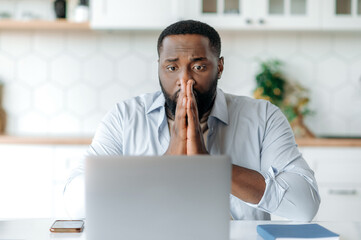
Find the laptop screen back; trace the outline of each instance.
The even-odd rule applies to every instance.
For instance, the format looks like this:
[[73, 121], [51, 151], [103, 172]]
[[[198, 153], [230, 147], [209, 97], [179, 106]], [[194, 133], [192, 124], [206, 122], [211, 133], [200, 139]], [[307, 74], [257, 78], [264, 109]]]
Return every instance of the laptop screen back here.
[[230, 218], [229, 201], [231, 174], [231, 166], [230, 159], [225, 156], [163, 156], [143, 157], [100, 156], [86, 158], [86, 229], [87, 239], [94, 240], [123, 239], [172, 240], [197, 239], [218, 240], [229, 239], [229, 222]]

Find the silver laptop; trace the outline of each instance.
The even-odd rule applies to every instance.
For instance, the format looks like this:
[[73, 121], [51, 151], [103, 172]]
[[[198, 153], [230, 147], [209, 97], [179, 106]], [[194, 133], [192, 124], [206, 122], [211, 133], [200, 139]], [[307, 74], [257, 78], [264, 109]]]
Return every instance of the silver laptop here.
[[86, 196], [86, 234], [88, 240], [114, 240], [118, 239], [133, 240], [229, 240], [229, 224], [230, 218], [229, 197], [231, 186], [231, 165], [230, 158], [225, 156], [162, 156], [145, 157], [100, 156], [86, 158]]

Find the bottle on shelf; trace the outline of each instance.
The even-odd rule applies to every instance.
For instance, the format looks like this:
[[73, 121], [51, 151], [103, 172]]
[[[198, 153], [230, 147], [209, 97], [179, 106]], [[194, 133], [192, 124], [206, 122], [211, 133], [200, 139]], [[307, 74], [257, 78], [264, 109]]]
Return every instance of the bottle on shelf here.
[[54, 3], [54, 7], [56, 18], [63, 19], [67, 18], [66, 17], [66, 11], [67, 13], [66, 6], [66, 1], [64, 0], [55, 0]]
[[75, 16], [75, 9], [76, 9], [78, 5], [78, 1], [80, 0], [67, 0], [67, 8], [66, 6], [67, 11], [66, 16], [67, 16], [67, 20], [71, 22], [72, 22], [76, 21], [74, 20]]
[[89, 20], [89, 10], [88, 1], [86, 0], [80, 0], [78, 5], [75, 9], [74, 21], [77, 22], [85, 22]]

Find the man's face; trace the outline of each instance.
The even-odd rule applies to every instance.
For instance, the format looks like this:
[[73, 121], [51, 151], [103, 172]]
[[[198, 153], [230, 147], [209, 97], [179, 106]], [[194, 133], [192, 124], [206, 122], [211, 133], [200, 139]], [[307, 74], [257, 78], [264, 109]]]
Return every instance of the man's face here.
[[223, 58], [218, 58], [212, 51], [209, 44], [209, 39], [203, 36], [195, 34], [186, 34], [184, 35], [171, 35], [164, 38], [160, 52], [158, 70], [160, 84], [166, 100], [166, 106], [172, 115], [173, 118], [175, 116], [176, 104], [181, 87], [181, 81], [183, 80], [187, 81], [191, 79], [195, 81], [193, 88], [197, 103], [199, 115], [200, 118], [212, 107], [214, 98], [216, 93], [217, 82], [219, 77], [223, 70]]

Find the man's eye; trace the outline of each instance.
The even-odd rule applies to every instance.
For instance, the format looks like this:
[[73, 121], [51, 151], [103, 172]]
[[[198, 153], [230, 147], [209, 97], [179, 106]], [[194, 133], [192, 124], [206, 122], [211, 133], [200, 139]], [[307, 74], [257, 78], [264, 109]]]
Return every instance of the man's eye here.
[[206, 68], [206, 66], [204, 65], [195, 65], [193, 68], [198, 71], [204, 71]]
[[168, 66], [167, 69], [168, 71], [172, 72], [176, 70], [176, 67], [172, 66]]

